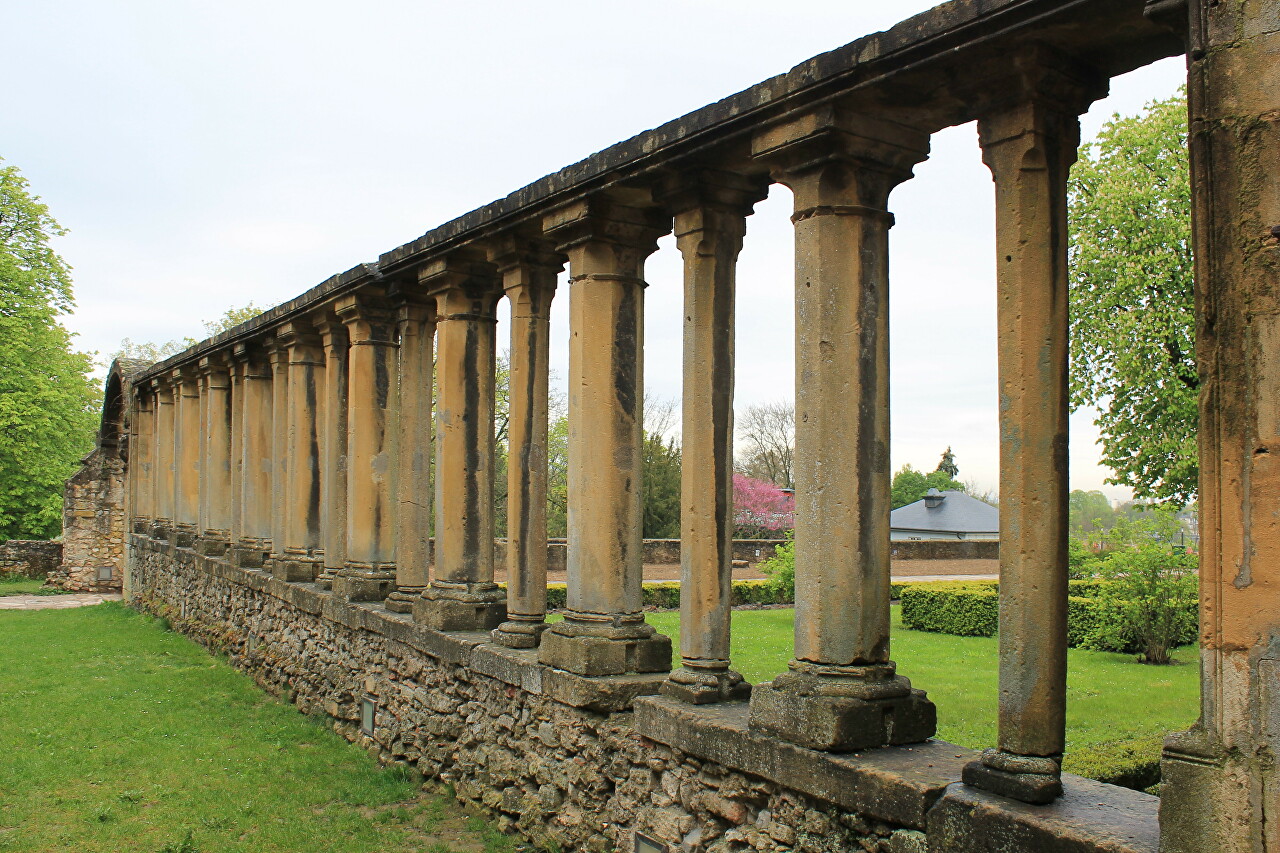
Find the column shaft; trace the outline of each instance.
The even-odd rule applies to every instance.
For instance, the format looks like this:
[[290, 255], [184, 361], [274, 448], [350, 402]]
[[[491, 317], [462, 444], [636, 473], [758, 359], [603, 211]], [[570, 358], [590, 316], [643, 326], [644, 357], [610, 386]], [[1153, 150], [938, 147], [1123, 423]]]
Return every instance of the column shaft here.
[[288, 487], [289, 411], [289, 379], [288, 350], [278, 335], [271, 343], [269, 354], [272, 375], [271, 392], [272, 431], [271, 436], [271, 486], [266, 509], [270, 516], [271, 567], [284, 558], [283, 553], [286, 546], [286, 494]]
[[234, 548], [244, 535], [242, 507], [244, 468], [243, 434], [244, 376], [246, 365], [233, 357], [230, 369], [231, 388], [230, 423], [230, 469], [229, 524], [228, 549]]
[[550, 305], [555, 293], [557, 275], [563, 267], [563, 259], [538, 244], [511, 243], [495, 251], [511, 311], [509, 393], [507, 512], [507, 621], [493, 632], [494, 641], [510, 647], [529, 648], [537, 646], [545, 629], [547, 568], [547, 466]]
[[496, 304], [499, 293], [495, 270], [480, 258], [450, 257], [423, 271], [419, 278], [432, 289], [437, 309], [437, 369], [435, 497], [436, 519], [435, 575], [414, 611], [416, 619], [438, 630], [492, 630], [505, 618], [504, 597], [494, 582], [493, 478], [494, 474], [494, 401]]
[[815, 133], [801, 121], [798, 139], [785, 127], [757, 141], [759, 154], [775, 163], [775, 177], [793, 189], [796, 263], [796, 505], [795, 556], [796, 586], [795, 656], [785, 674], [753, 691], [751, 725], [813, 748], [844, 751], [927, 739], [936, 729], [936, 712], [921, 691], [913, 691], [890, 660], [888, 264], [889, 194], [928, 153], [928, 135], [918, 130], [865, 117], [837, 117], [833, 125]]
[[154, 395], [141, 387], [134, 387], [135, 403], [133, 425], [134, 437], [129, 449], [129, 472], [131, 503], [132, 531], [139, 534], [148, 533], [156, 517], [154, 501], [155, 453], [155, 435], [157, 415]]
[[173, 522], [173, 488], [172, 483], [174, 410], [172, 393], [167, 381], [153, 380], [152, 386], [155, 397], [156, 419], [156, 428], [152, 450], [153, 474], [150, 486], [152, 490], [152, 503], [155, 508], [156, 518], [151, 532], [152, 538], [167, 539]]
[[236, 355], [240, 359], [242, 402], [237, 430], [241, 435], [240, 534], [231, 558], [236, 565], [246, 568], [261, 568], [267, 555], [272, 549], [274, 507], [278, 503], [273, 488], [277, 470], [276, 460], [272, 369], [264, 352], [254, 346], [238, 345]]
[[174, 374], [175, 402], [174, 486], [174, 534], [172, 541], [180, 547], [192, 547], [197, 532], [199, 497], [200, 443], [201, 428], [200, 419], [200, 400], [198, 379], [190, 370]]
[[197, 551], [207, 555], [222, 556], [230, 542], [231, 480], [231, 399], [230, 376], [226, 366], [217, 361], [202, 358], [202, 400], [201, 410], [205, 417], [202, 432], [204, 438], [200, 495], [202, 510], [201, 541], [197, 543]]
[[330, 587], [334, 576], [344, 568], [347, 557], [347, 499], [348, 391], [348, 339], [346, 327], [336, 316], [325, 314], [316, 323], [321, 336], [326, 357], [324, 389], [325, 415], [323, 427], [321, 493], [322, 512], [323, 570], [316, 581], [325, 587]]
[[334, 580], [334, 594], [352, 600], [383, 600], [395, 587], [395, 540], [394, 477], [396, 472], [395, 435], [395, 405], [398, 400], [397, 350], [394, 315], [384, 297], [357, 295], [340, 299], [335, 310], [346, 325], [350, 342], [348, 360], [347, 526], [345, 567]]
[[321, 557], [317, 552], [320, 548], [320, 442], [319, 427], [323, 417], [322, 402], [324, 360], [319, 338], [312, 329], [295, 323], [286, 325], [279, 335], [287, 350], [287, 374], [288, 388], [286, 413], [287, 431], [285, 488], [282, 496], [284, 505], [284, 556], [273, 565], [273, 575], [282, 580], [308, 582], [314, 580]]
[[642, 610], [641, 449], [643, 393], [642, 370], [644, 259], [656, 249], [656, 239], [669, 229], [669, 220], [656, 211], [623, 206], [601, 197], [565, 207], [547, 216], [543, 226], [570, 260], [570, 334], [569, 431], [568, 606], [565, 620], [544, 632], [539, 659], [553, 666], [588, 676], [638, 672], [667, 672], [670, 668], [670, 642], [645, 622]]
[[432, 471], [433, 450], [432, 413], [433, 404], [435, 316], [434, 303], [427, 298], [406, 296], [398, 311], [399, 363], [398, 447], [395, 463], [398, 469], [396, 484], [396, 591], [387, 596], [386, 607], [394, 612], [409, 613], [427, 587], [432, 556], [431, 539], [433, 502]]

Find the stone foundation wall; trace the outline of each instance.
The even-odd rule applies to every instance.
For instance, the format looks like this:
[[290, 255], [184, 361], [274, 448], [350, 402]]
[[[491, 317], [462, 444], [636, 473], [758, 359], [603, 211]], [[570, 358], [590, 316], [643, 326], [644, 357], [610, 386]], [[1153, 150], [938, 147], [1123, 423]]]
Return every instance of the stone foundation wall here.
[[[132, 534], [129, 590], [137, 603], [228, 658], [269, 690], [287, 696], [305, 712], [327, 715], [345, 737], [377, 749], [384, 758], [413, 764], [430, 778], [452, 782], [459, 797], [490, 813], [503, 828], [565, 851], [632, 851], [637, 832], [682, 853], [744, 853], [748, 851], [872, 851], [876, 853], [923, 853], [927, 850], [1056, 850], [1155, 853], [1155, 797], [1069, 777], [1069, 794], [1059, 805], [1031, 812], [953, 783], [974, 753], [939, 741], [837, 757], [796, 747], [747, 731], [745, 703], [700, 708], [635, 693], [649, 683], [631, 675], [591, 680], [538, 665], [536, 653], [491, 645], [484, 634], [434, 632], [377, 604], [345, 603], [311, 584], [293, 584]], [[373, 735], [360, 731], [361, 700], [377, 702]], [[946, 847], [927, 847], [928, 838], [946, 839]]]
[[68, 481], [64, 496], [62, 562], [49, 576], [49, 583], [67, 590], [82, 591], [120, 591], [124, 565], [125, 493], [124, 465], [120, 459], [96, 450], [85, 459], [81, 469]]
[[0, 544], [0, 577], [18, 576], [33, 579], [43, 580], [49, 572], [55, 570], [61, 561], [62, 544], [54, 541], [38, 540], [9, 540]]

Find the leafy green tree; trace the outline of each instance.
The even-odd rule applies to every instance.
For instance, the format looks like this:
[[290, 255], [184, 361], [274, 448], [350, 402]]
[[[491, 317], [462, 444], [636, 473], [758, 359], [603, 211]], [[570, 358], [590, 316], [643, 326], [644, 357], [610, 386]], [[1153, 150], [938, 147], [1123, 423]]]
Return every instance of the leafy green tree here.
[[15, 167], [0, 163], [0, 538], [54, 538], [60, 531], [63, 486], [82, 456], [92, 448], [97, 416], [98, 390], [88, 376], [93, 364], [91, 355], [72, 351], [71, 333], [58, 321], [73, 305], [70, 269], [49, 245], [50, 238], [64, 233]]
[[680, 447], [675, 438], [665, 440], [661, 434], [646, 431], [642, 447], [642, 469], [643, 537], [673, 539], [680, 537], [681, 453]]
[[1073, 407], [1094, 406], [1100, 410], [1102, 461], [1116, 473], [1108, 482], [1132, 487], [1138, 497], [1185, 504], [1196, 493], [1198, 472], [1197, 445], [1199, 382], [1195, 355], [1186, 97], [1151, 102], [1141, 116], [1116, 117], [1104, 126], [1095, 142], [1084, 146], [1070, 182], [1070, 228], [1071, 391]]
[[954, 480], [958, 477], [959, 469], [955, 461], [955, 457], [949, 445], [942, 455], [941, 460], [935, 471], [946, 474], [950, 479]]
[[964, 485], [955, 480], [944, 471], [936, 471], [924, 474], [907, 463], [894, 475], [891, 486], [891, 503], [893, 510], [923, 499], [929, 489], [935, 488], [941, 491], [964, 491]]
[[1107, 497], [1100, 491], [1073, 490], [1069, 495], [1069, 530], [1074, 539], [1083, 539], [1096, 532], [1110, 530], [1115, 522], [1116, 513]]
[[[162, 360], [178, 353], [198, 343], [197, 339], [185, 336], [183, 339], [170, 341], [160, 344], [149, 342], [136, 342], [128, 338], [123, 339], [119, 350], [113, 354], [113, 358], [130, 358], [153, 362]], [[251, 301], [244, 306], [230, 308], [217, 319], [203, 322], [206, 337], [212, 337], [252, 318], [264, 310]]]

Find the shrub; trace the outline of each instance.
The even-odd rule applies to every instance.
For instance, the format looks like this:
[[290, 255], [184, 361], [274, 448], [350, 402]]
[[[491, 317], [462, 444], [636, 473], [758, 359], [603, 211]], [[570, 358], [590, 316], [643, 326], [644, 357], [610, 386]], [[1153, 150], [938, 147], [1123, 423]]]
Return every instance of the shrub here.
[[997, 584], [993, 581], [941, 581], [918, 583], [903, 587], [900, 594], [901, 616], [904, 626], [912, 629], [964, 636], [993, 636], [998, 630], [998, 597]]
[[794, 527], [795, 500], [793, 496], [785, 492], [773, 483], [740, 474], [733, 474], [733, 491], [735, 538], [754, 539], [773, 539]]
[[1086, 648], [1139, 653], [1141, 662], [1154, 664], [1171, 663], [1170, 649], [1195, 640], [1197, 628], [1198, 560], [1196, 556], [1177, 552], [1167, 544], [1149, 540], [1111, 554], [1098, 570], [1102, 582], [1096, 594], [1096, 623], [1080, 642]]
[[785, 542], [777, 547], [771, 557], [760, 562], [757, 567], [767, 576], [769, 581], [776, 589], [778, 595], [789, 601], [794, 601], [795, 591], [795, 552], [794, 531], [788, 530], [785, 534]]

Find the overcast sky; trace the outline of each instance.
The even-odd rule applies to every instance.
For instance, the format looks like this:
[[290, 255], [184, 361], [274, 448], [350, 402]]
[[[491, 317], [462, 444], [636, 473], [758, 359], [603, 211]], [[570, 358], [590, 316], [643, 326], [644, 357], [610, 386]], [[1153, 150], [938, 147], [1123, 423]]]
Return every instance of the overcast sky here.
[[[69, 234], [56, 245], [75, 270], [77, 310], [67, 321], [83, 349], [112, 353], [123, 338], [159, 342], [202, 334], [202, 322], [251, 301], [264, 309], [603, 147], [787, 70], [794, 64], [935, 5], [929, 0], [862, 3], [845, 0], [651, 0], [642, 4], [588, 2], [338, 2], [119, 0], [12, 0], [0, 6], [8, 80], [0, 123], [0, 157], [19, 167]], [[932, 470], [945, 446], [953, 447], [964, 479], [995, 489], [997, 478], [993, 192], [971, 125], [935, 135], [932, 156], [890, 200], [898, 222], [892, 233], [892, 463]], [[751, 219], [739, 267], [737, 406], [793, 397], [790, 192], [776, 186]], [[680, 257], [668, 237], [647, 267], [645, 373], [649, 394], [678, 399], [680, 390]], [[1114, 112], [1135, 113], [1149, 99], [1171, 95], [1185, 76], [1177, 58], [1123, 77], [1084, 120], [1086, 139]], [[1122, 498], [1128, 492], [1104, 485], [1090, 416], [1072, 418], [1071, 485]], [[552, 362], [561, 382], [567, 373], [567, 298], [557, 298]]]

